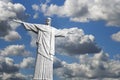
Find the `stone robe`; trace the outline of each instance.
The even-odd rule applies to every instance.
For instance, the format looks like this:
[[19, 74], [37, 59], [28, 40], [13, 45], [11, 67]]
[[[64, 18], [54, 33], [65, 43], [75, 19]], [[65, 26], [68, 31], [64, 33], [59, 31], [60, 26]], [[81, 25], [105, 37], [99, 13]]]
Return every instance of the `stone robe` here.
[[61, 32], [61, 31], [51, 26], [47, 25], [39, 24], [35, 24], [27, 23], [23, 22], [24, 27], [28, 30], [31, 31], [32, 31], [38, 34], [37, 43], [36, 41], [38, 48], [37, 53], [38, 51], [36, 62], [34, 77], [34, 80], [53, 80], [53, 56], [55, 52], [55, 37], [62, 37], [66, 35], [66, 33], [65, 32]]

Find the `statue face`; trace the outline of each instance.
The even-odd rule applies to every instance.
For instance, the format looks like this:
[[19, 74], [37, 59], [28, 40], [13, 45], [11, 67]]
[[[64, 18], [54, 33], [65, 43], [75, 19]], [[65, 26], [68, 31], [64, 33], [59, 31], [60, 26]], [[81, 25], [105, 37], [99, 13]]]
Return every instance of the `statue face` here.
[[46, 25], [51, 25], [51, 18], [47, 18], [46, 21]]

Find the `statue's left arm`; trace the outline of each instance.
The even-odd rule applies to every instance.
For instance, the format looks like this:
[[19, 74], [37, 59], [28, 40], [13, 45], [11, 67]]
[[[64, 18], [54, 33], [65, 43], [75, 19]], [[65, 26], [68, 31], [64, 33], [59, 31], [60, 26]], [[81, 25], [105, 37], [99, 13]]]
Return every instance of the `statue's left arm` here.
[[59, 29], [55, 29], [55, 37], [66, 37], [68, 32], [69, 31], [66, 31]]
[[67, 33], [60, 30], [55, 30], [55, 37], [65, 37]]

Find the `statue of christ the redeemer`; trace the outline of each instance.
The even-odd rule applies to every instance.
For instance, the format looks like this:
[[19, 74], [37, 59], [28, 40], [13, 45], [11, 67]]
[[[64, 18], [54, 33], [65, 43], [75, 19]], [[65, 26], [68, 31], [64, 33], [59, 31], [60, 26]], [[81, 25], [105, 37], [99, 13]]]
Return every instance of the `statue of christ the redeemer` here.
[[16, 22], [23, 24], [26, 29], [30, 31], [32, 31], [38, 35], [37, 42], [36, 41], [38, 49], [37, 51], [37, 55], [35, 69], [34, 76], [33, 80], [53, 80], [53, 58], [55, 51], [55, 37], [63, 37], [69, 32], [62, 32], [59, 30], [51, 26], [51, 18], [47, 18], [45, 26], [44, 24], [33, 24], [24, 22], [17, 20], [13, 20]]

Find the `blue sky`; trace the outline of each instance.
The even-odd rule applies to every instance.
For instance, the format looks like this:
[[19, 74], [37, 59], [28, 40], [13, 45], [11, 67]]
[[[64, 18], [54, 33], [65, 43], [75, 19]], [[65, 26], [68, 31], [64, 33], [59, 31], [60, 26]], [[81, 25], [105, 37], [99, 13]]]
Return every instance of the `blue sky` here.
[[[1, 3], [0, 10], [1, 14], [0, 15], [0, 44], [1, 42], [0, 49], [0, 79], [3, 80], [32, 80], [34, 69], [34, 63], [36, 55], [36, 46], [35, 42], [37, 36], [34, 33], [26, 31], [23, 26], [12, 21], [12, 19], [16, 19], [16, 18], [27, 22], [32, 23], [44, 24], [47, 17], [51, 17], [52, 19], [52, 26], [59, 29], [74, 32], [74, 34], [69, 35], [65, 38], [64, 39], [58, 38], [56, 40], [56, 53], [54, 61], [54, 80], [119, 80], [120, 78], [120, 47], [119, 49], [120, 43], [120, 27], [119, 29], [120, 23], [120, 1], [118, 0], [107, 0], [109, 1], [101, 0], [83, 0], [85, 1], [77, 0], [32, 0], [34, 1], [26, 0], [0, 0], [0, 5]], [[7, 66], [8, 70], [5, 70]]]

